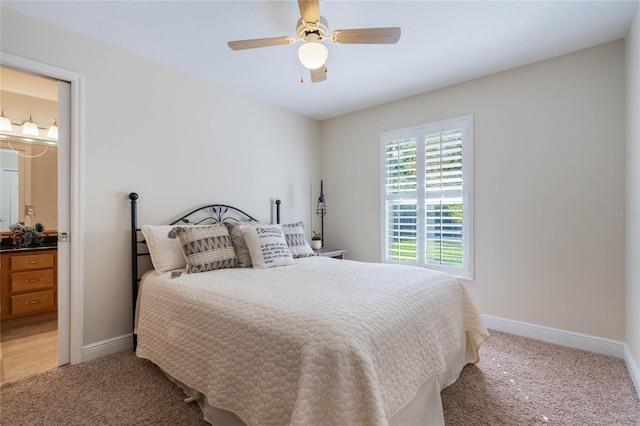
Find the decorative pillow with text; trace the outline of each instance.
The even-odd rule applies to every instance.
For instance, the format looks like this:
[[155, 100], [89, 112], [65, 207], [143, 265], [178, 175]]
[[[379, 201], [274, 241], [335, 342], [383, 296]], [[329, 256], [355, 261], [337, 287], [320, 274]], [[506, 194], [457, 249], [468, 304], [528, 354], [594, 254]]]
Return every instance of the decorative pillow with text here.
[[292, 264], [294, 261], [284, 236], [282, 229], [280, 225], [261, 224], [245, 224], [239, 225], [244, 235], [245, 239], [251, 258], [252, 263], [254, 268], [267, 268]]

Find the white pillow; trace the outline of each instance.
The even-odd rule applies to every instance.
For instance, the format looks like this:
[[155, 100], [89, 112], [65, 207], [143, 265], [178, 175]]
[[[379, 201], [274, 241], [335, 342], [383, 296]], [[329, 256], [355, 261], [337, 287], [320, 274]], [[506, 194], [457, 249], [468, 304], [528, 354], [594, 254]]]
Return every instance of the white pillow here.
[[285, 239], [280, 225], [257, 224], [243, 224], [239, 226], [243, 233], [251, 258], [252, 263], [254, 268], [267, 268], [286, 265], [293, 264], [294, 260]]
[[181, 245], [173, 228], [188, 226], [193, 227], [210, 226], [212, 225], [198, 225], [177, 224], [173, 225], [144, 225], [140, 228], [147, 244], [149, 253], [155, 270], [159, 273], [185, 268], [187, 264]]
[[176, 235], [172, 233], [172, 237], [169, 237], [169, 233], [178, 225], [162, 225], [158, 226], [150, 225], [145, 225], [140, 228], [146, 241], [154, 268], [159, 273], [165, 272], [186, 267], [186, 261], [182, 251], [181, 245]]
[[316, 255], [306, 240], [304, 235], [303, 222], [299, 222], [295, 223], [282, 225], [282, 229], [287, 243], [293, 257], [294, 258], [311, 257]]

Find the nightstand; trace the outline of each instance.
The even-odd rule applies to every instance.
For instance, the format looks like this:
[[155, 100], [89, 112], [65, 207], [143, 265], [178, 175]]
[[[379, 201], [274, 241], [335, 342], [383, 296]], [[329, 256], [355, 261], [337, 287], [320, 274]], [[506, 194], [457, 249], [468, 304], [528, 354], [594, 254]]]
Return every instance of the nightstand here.
[[330, 257], [338, 259], [344, 259], [347, 250], [343, 249], [332, 249], [320, 248], [322, 249], [312, 250], [319, 256]]

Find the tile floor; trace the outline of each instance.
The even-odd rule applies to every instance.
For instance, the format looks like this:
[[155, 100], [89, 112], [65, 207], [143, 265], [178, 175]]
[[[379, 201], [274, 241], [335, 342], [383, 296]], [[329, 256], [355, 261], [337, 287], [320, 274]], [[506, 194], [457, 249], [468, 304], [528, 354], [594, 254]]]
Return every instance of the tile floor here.
[[53, 330], [22, 337], [14, 338], [0, 343], [0, 383], [6, 383], [12, 381], [54, 368], [58, 367], [58, 334], [57, 330]]

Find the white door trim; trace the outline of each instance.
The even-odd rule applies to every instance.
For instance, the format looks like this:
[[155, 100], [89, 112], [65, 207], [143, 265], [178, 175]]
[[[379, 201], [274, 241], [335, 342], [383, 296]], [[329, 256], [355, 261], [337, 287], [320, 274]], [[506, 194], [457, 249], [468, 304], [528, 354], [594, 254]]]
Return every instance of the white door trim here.
[[83, 225], [84, 221], [83, 194], [82, 184], [84, 175], [82, 146], [84, 125], [84, 76], [79, 73], [8, 53], [0, 50], [0, 63], [7, 66], [69, 82], [71, 86], [71, 110], [70, 143], [71, 156], [70, 163], [70, 217], [71, 221], [69, 233], [71, 237], [70, 246], [70, 270], [69, 313], [70, 319], [69, 336], [70, 364], [83, 363]]

